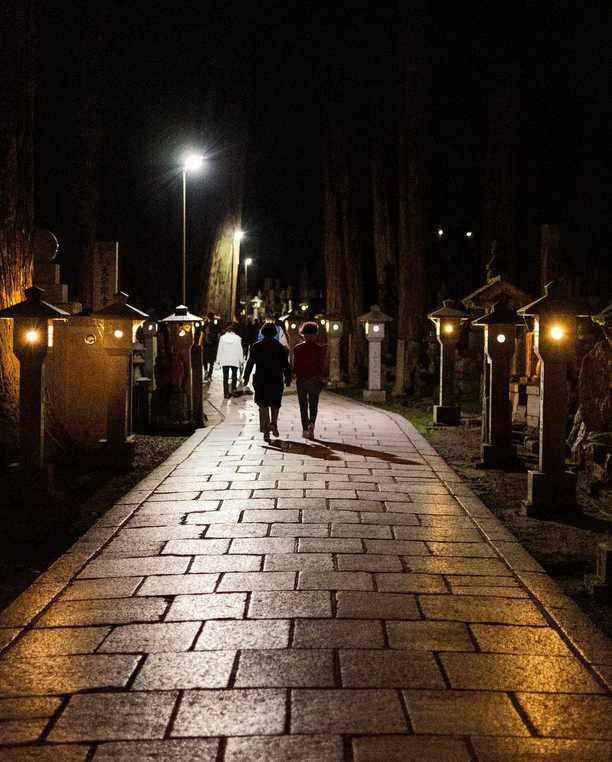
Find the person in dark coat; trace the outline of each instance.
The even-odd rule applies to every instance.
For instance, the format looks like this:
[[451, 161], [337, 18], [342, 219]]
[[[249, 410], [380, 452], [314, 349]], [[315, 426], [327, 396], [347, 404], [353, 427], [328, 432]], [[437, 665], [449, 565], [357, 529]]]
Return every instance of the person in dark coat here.
[[255, 401], [259, 408], [260, 430], [264, 435], [264, 440], [270, 443], [270, 432], [278, 438], [278, 416], [284, 390], [283, 385], [290, 386], [292, 377], [288, 357], [288, 352], [276, 339], [276, 326], [272, 323], [266, 323], [262, 329], [263, 338], [252, 346], [243, 376], [243, 383], [247, 384], [255, 365], [255, 374], [253, 378], [253, 384], [255, 391]]

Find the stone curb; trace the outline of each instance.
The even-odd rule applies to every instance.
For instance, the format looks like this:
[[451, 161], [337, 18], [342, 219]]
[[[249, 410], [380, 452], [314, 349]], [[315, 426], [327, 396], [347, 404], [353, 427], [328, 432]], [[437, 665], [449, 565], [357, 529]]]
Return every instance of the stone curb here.
[[182, 445], [119, 500], [79, 539], [6, 608], [0, 612], [0, 653], [57, 597], [85, 565], [106, 546], [159, 484], [200, 445], [219, 422], [195, 431]]

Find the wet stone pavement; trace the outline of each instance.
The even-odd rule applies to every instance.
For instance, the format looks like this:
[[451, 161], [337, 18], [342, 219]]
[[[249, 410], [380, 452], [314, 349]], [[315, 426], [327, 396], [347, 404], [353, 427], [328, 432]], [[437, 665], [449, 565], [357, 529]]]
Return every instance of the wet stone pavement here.
[[198, 433], [115, 506], [36, 583], [0, 615], [0, 760], [23, 762], [143, 761], [346, 760], [356, 762], [407, 760], [612, 760], [612, 644], [591, 624], [417, 432], [402, 419], [327, 393], [322, 397], [317, 443], [302, 440], [295, 395], [287, 395], [280, 415], [281, 439], [266, 446], [257, 429], [257, 411], [251, 398], [223, 401], [215, 384], [210, 396], [225, 416], [221, 422]]

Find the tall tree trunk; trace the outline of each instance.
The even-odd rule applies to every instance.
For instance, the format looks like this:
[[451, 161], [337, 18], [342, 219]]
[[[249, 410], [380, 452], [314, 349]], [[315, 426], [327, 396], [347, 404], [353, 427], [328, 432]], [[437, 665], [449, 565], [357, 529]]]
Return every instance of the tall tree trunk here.
[[[33, 218], [32, 125], [33, 121], [34, 67], [34, 3], [29, 0], [5, 0], [0, 7], [0, 30], [2, 37], [0, 48], [0, 179], [0, 308], [4, 308], [23, 299], [23, 290], [31, 284], [32, 258], [30, 244]], [[4, 445], [4, 438], [9, 432], [7, 422], [14, 422], [17, 413], [18, 365], [13, 355], [8, 321], [0, 320], [0, 451]]]
[[426, 126], [425, 89], [426, 73], [425, 46], [425, 13], [422, 2], [410, 6], [410, 10], [400, 9], [399, 46], [401, 81], [399, 139], [398, 217], [398, 338], [404, 341], [405, 357], [398, 351], [396, 377], [402, 379], [406, 370], [408, 380], [417, 364], [425, 316], [426, 299], [425, 238], [424, 223], [426, 190], [425, 186]]

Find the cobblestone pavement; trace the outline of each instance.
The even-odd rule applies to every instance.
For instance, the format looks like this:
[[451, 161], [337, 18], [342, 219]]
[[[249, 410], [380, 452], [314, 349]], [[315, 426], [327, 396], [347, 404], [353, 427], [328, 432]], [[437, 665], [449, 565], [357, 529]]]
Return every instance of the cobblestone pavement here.
[[20, 762], [143, 761], [351, 760], [355, 762], [406, 760], [612, 760], [612, 644], [600, 634], [415, 430], [401, 418], [331, 395], [323, 395], [317, 443], [302, 441], [295, 396], [289, 395], [281, 411], [281, 441], [266, 446], [256, 428], [257, 412], [251, 398], [219, 402], [226, 420], [200, 432], [123, 499], [0, 617], [0, 759]]

